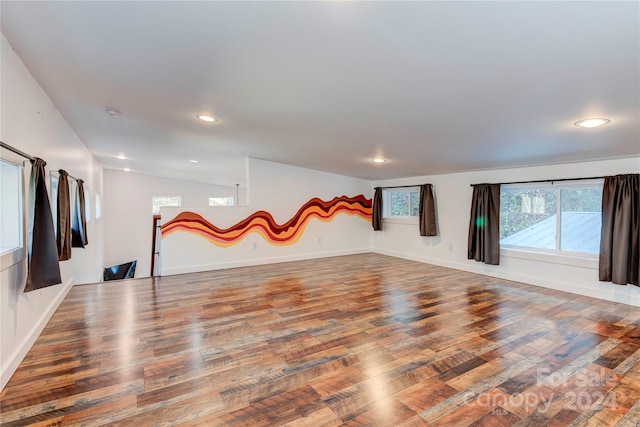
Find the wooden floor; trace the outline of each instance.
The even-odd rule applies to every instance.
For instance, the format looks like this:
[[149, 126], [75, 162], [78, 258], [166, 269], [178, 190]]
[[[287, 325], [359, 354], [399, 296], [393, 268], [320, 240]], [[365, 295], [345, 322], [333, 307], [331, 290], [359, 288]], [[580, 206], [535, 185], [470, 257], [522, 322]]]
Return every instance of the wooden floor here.
[[449, 269], [373, 254], [359, 255], [168, 277], [79, 286], [73, 288], [0, 396], [2, 425], [146, 425], [260, 426], [287, 425], [332, 426], [427, 426], [491, 426], [640, 425], [640, 309]]

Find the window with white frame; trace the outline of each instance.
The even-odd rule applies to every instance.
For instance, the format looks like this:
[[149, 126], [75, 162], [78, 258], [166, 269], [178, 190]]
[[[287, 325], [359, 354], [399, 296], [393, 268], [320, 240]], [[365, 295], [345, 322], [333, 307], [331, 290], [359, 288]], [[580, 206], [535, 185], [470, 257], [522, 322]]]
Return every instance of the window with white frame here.
[[101, 197], [100, 193], [96, 193], [95, 198], [95, 214], [96, 220], [100, 218], [101, 216]]
[[[56, 171], [50, 173], [51, 179], [51, 193], [50, 202], [54, 226], [57, 223], [57, 217], [58, 209], [57, 209], [59, 185], [59, 173]], [[75, 205], [77, 194], [77, 185], [74, 178], [69, 179], [70, 184], [69, 193], [69, 203], [71, 211], [75, 210]], [[86, 222], [90, 222], [92, 219], [92, 215], [90, 193], [89, 189], [84, 185], [85, 205], [85, 218]], [[54, 227], [56, 232], [57, 235], [57, 227]]]
[[90, 222], [92, 219], [92, 211], [91, 207], [92, 201], [90, 191], [87, 187], [88, 186], [84, 186], [84, 190], [85, 212], [85, 218], [86, 222]]
[[52, 216], [54, 227], [54, 231], [57, 237], [58, 230], [57, 228], [58, 204], [59, 178], [56, 171], [55, 173], [51, 172], [50, 175], [51, 194], [50, 203]]
[[519, 248], [554, 253], [597, 254], [599, 250], [601, 226], [602, 180], [572, 181], [550, 184], [505, 185], [501, 186], [500, 214], [500, 243], [503, 248]]
[[383, 217], [386, 218], [406, 219], [413, 218], [417, 218], [419, 213], [419, 187], [408, 187], [406, 188], [396, 188], [383, 190]]
[[1, 201], [0, 206], [0, 254], [10, 253], [23, 247], [23, 191], [22, 168], [19, 164], [14, 163], [4, 160], [0, 160], [0, 197]]
[[209, 206], [233, 206], [234, 204], [234, 200], [233, 196], [228, 196], [230, 197], [209, 197]]
[[177, 207], [181, 207], [181, 196], [152, 196], [152, 212], [155, 216], [160, 213], [160, 208], [166, 206]]

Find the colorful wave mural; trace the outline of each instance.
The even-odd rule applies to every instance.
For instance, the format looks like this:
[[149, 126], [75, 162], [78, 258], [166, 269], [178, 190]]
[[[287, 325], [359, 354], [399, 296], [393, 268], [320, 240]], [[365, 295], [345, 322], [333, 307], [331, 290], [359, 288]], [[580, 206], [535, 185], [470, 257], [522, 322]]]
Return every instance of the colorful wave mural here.
[[324, 222], [330, 222], [337, 214], [344, 214], [358, 217], [370, 222], [372, 215], [372, 201], [361, 195], [351, 197], [344, 196], [336, 197], [329, 201], [324, 201], [318, 198], [314, 198], [305, 203], [290, 220], [281, 225], [277, 224], [270, 213], [265, 211], [257, 211], [245, 219], [226, 229], [219, 228], [212, 224], [196, 213], [186, 211], [182, 212], [170, 221], [162, 225], [161, 229], [162, 239], [176, 232], [186, 232], [200, 236], [221, 247], [227, 247], [237, 244], [249, 234], [253, 232], [260, 234], [268, 243], [278, 246], [291, 245], [298, 241], [302, 235], [309, 221], [314, 218]]

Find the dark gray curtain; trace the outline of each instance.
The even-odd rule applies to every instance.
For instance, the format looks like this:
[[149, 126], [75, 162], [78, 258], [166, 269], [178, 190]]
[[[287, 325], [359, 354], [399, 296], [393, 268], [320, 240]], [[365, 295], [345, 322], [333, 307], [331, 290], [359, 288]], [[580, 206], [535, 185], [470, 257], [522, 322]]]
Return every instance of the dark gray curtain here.
[[499, 232], [500, 190], [500, 184], [477, 184], [473, 186], [473, 193], [470, 217], [468, 244], [468, 259], [474, 259], [478, 261], [493, 265], [498, 265], [500, 253]]
[[71, 227], [70, 200], [68, 174], [65, 170], [59, 170], [58, 190], [57, 199], [57, 242], [58, 256], [60, 261], [64, 261], [70, 259], [72, 250], [71, 241]]
[[639, 286], [640, 252], [640, 174], [625, 174], [627, 175], [607, 176], [604, 181], [602, 204], [602, 218], [601, 241], [599, 259], [599, 280], [625, 285], [628, 283]]
[[372, 211], [372, 222], [373, 230], [378, 231], [382, 230], [382, 220], [383, 216], [382, 211], [382, 188], [376, 186], [373, 200]]
[[419, 217], [420, 236], [436, 236], [437, 234], [436, 220], [434, 198], [431, 184], [425, 184], [420, 186]]
[[72, 226], [72, 247], [79, 247], [83, 248], [88, 244], [88, 240], [86, 230], [86, 214], [84, 193], [83, 180], [77, 179], [76, 193], [73, 219]]
[[28, 269], [25, 292], [32, 291], [61, 283], [61, 278], [58, 261], [58, 254], [54, 227], [49, 198], [47, 193], [46, 182], [45, 161], [36, 157], [32, 162], [32, 168], [29, 185], [29, 219], [27, 248], [28, 252]]

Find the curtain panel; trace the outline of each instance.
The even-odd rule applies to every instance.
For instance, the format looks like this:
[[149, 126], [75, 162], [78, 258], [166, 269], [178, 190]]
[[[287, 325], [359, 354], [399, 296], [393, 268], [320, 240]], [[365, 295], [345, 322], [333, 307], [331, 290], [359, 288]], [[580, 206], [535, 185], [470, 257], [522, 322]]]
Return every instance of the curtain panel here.
[[382, 211], [383, 205], [382, 189], [381, 187], [376, 187], [375, 190], [372, 208], [372, 225], [374, 231], [378, 231], [382, 230], [383, 215]]
[[493, 265], [499, 265], [500, 250], [499, 223], [500, 201], [500, 184], [477, 184], [473, 186], [473, 192], [470, 216], [468, 243], [468, 259], [474, 259], [477, 261]]
[[437, 236], [437, 232], [435, 208], [434, 197], [431, 184], [425, 184], [420, 186], [419, 215], [419, 220], [420, 236]]
[[625, 174], [627, 175], [607, 176], [604, 181], [602, 203], [602, 218], [601, 241], [599, 257], [599, 280], [623, 285], [630, 284], [639, 286], [640, 248], [640, 174]]
[[28, 272], [24, 291], [28, 292], [62, 283], [59, 267], [57, 245], [50, 203], [47, 192], [46, 183], [45, 161], [36, 157], [32, 162], [32, 167], [29, 184], [29, 217], [27, 249], [28, 253]]
[[73, 219], [72, 226], [72, 247], [79, 247], [83, 248], [88, 244], [88, 240], [86, 230], [86, 215], [84, 191], [83, 184], [83, 180], [77, 179], [76, 193]]
[[72, 251], [71, 240], [71, 223], [70, 198], [68, 174], [65, 170], [59, 170], [58, 190], [57, 199], [57, 245], [59, 261], [64, 261], [70, 259]]

